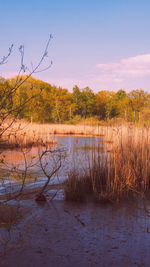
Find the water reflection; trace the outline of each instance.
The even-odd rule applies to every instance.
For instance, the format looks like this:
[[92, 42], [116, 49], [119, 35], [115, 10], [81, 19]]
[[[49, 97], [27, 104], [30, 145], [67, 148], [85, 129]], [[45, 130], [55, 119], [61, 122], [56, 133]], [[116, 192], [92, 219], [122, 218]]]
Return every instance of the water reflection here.
[[[24, 171], [26, 167], [26, 161], [27, 163], [28, 173], [26, 181], [26, 188], [32, 188], [41, 185], [45, 182], [45, 176], [41, 168], [39, 161], [39, 157], [44, 149], [44, 148], [33, 147], [32, 149], [21, 152], [18, 150], [8, 150], [3, 153], [4, 159], [5, 164], [2, 165], [3, 169], [0, 176], [0, 193], [6, 193], [12, 191], [18, 190], [21, 186], [24, 175]], [[90, 159], [91, 161], [94, 155], [102, 154], [104, 150], [102, 141], [102, 137], [96, 137], [62, 136], [55, 136], [54, 140], [57, 142], [57, 148], [65, 151], [65, 158], [62, 162], [62, 166], [57, 175], [53, 176], [51, 180], [51, 184], [57, 184], [59, 180], [59, 182], [63, 182], [67, 178], [67, 174], [72, 168], [79, 171], [84, 171], [88, 168]], [[45, 165], [48, 171], [51, 169], [56, 162], [50, 156], [48, 159], [48, 153], [45, 159]]]

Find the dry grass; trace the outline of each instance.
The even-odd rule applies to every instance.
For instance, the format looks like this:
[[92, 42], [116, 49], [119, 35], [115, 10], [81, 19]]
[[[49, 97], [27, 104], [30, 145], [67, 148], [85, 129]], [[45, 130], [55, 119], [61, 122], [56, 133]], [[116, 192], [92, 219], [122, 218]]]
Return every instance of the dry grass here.
[[[18, 121], [13, 124], [13, 126], [8, 129], [3, 136], [3, 142], [1, 142], [1, 147], [5, 148], [9, 147], [13, 148], [20, 147], [29, 147], [33, 146], [46, 144], [50, 144], [54, 143], [53, 138], [54, 135], [83, 135], [98, 136], [102, 136], [103, 134], [103, 129], [98, 126], [80, 125], [55, 124], [46, 124], [28, 123], [24, 121]], [[9, 126], [9, 121], [5, 126], [3, 127], [7, 127], [8, 124]]]
[[96, 200], [112, 200], [110, 201], [116, 200], [136, 194], [145, 194], [149, 191], [150, 175], [150, 128], [141, 128], [134, 125], [122, 125], [113, 127], [111, 126], [90, 126], [85, 124], [81, 125], [42, 124], [28, 123], [22, 121], [20, 122], [16, 122], [5, 134], [8, 139], [10, 145], [18, 146], [21, 144], [22, 146], [37, 145], [39, 142], [48, 144], [53, 142], [52, 135], [81, 135], [100, 136], [104, 136], [105, 152], [103, 155], [99, 152], [98, 158], [96, 149], [94, 153], [92, 163], [89, 161], [89, 168], [86, 173], [81, 175], [76, 172], [69, 173], [69, 178], [65, 188], [66, 199], [72, 199], [83, 201], [90, 192]]
[[[128, 124], [124, 125], [116, 126], [103, 126], [95, 125], [91, 124], [91, 125], [85, 123], [77, 125], [59, 124], [46, 124], [28, 123], [22, 120], [14, 123], [13, 126], [8, 129], [3, 136], [4, 140], [7, 140], [9, 146], [19, 147], [21, 143], [25, 147], [40, 144], [46, 144], [53, 143], [53, 135], [76, 135], [81, 136], [79, 135], [86, 136], [104, 136], [104, 142], [108, 144], [118, 145], [121, 139], [123, 140], [127, 138], [130, 139], [135, 138], [139, 143], [139, 138], [144, 139], [142, 138], [148, 139], [148, 144], [150, 141], [150, 128], [141, 128], [135, 125]], [[9, 123], [9, 122], [4, 126], [5, 128]]]
[[[3, 136], [3, 142], [1, 142], [1, 147], [6, 148], [23, 148], [35, 146], [40, 145], [50, 145], [55, 143], [49, 130], [47, 126], [48, 125], [34, 124], [28, 123], [23, 121], [14, 123], [13, 126], [9, 127], [7, 131], [6, 130]], [[7, 124], [3, 127], [7, 127], [8, 124]]]
[[91, 193], [92, 187], [92, 181], [89, 175], [85, 174], [81, 175], [76, 171], [73, 171], [68, 174], [68, 179], [65, 184], [65, 199], [67, 200], [83, 202], [86, 198], [88, 193]]
[[147, 194], [150, 189], [150, 150], [149, 133], [149, 129], [121, 128], [116, 134], [113, 144], [108, 144], [111, 145], [111, 152], [107, 152], [107, 148], [104, 154], [99, 154], [95, 151], [91, 162], [89, 162], [89, 168], [85, 174], [77, 174], [75, 171], [68, 175], [68, 180], [66, 183], [66, 187], [65, 192], [66, 200], [73, 200], [77, 201], [81, 199], [84, 200], [91, 194], [94, 200], [102, 202], [113, 201], [118, 201], [122, 199], [130, 197], [134, 197], [138, 195], [142, 196]]

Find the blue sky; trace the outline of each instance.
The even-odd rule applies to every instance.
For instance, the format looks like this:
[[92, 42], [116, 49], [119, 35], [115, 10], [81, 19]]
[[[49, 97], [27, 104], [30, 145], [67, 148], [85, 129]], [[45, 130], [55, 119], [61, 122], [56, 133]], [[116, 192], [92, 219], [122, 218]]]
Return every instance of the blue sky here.
[[32, 61], [35, 65], [40, 58], [50, 33], [53, 35], [49, 50], [49, 56], [43, 66], [44, 67], [53, 59], [53, 64], [52, 69], [37, 74], [34, 76], [55, 85], [64, 87], [71, 90], [76, 83], [81, 88], [88, 86], [96, 92], [103, 89], [116, 90], [122, 88], [128, 91], [133, 89], [140, 88], [150, 91], [150, 35], [149, 31], [150, 27], [150, 1], [146, 0], [84, 0], [69, 1], [69, 0], [30, 0], [23, 1], [13, 0], [0, 0], [0, 9], [1, 13], [0, 28], [0, 57], [6, 54], [9, 46], [14, 43], [14, 52], [7, 64], [0, 67], [0, 75], [7, 77], [15, 74], [20, 66], [18, 48], [20, 44], [24, 44], [25, 48], [25, 63], [29, 66]]

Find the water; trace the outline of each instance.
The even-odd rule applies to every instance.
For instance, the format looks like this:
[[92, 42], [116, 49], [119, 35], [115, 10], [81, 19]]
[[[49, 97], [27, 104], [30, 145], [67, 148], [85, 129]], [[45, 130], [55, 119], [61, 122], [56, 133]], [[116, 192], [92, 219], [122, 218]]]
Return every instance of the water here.
[[[77, 266], [112, 266], [116, 267], [137, 266], [144, 266], [149, 267], [150, 259], [150, 221], [149, 214], [146, 213], [143, 206], [143, 201], [131, 200], [113, 205], [103, 205], [92, 203], [85, 203], [85, 204], [60, 201], [56, 201], [50, 204], [46, 203], [41, 206], [34, 202], [22, 201], [21, 204], [30, 207], [29, 215], [14, 231], [12, 236], [16, 241], [21, 231], [25, 240], [20, 247], [13, 251], [9, 250], [3, 266], [11, 265], [12, 262], [19, 266], [27, 266], [29, 261], [36, 266], [49, 266], [49, 262], [54, 266], [59, 266], [60, 262], [62, 266], [72, 266], [76, 263]], [[51, 183], [58, 183], [58, 179], [63, 182], [67, 177], [67, 172], [72, 169], [84, 171], [88, 166], [88, 162], [93, 158], [93, 152], [98, 155], [97, 151], [99, 150], [101, 154], [105, 153], [101, 137], [79, 137], [69, 136], [67, 137], [55, 137], [58, 145], [53, 149], [58, 148], [65, 151], [66, 155], [58, 175], [54, 177]], [[7, 172], [2, 174], [4, 184], [1, 184], [1, 194], [5, 192], [14, 191], [20, 187], [22, 180], [8, 175], [8, 166], [11, 169], [16, 166], [22, 171], [24, 168], [24, 155], [18, 151], [5, 151], [7, 164], [6, 168]], [[33, 165], [28, 170], [31, 175], [32, 179], [28, 177], [26, 187], [30, 188], [43, 185], [45, 177], [37, 160], [38, 153], [43, 153], [34, 147], [31, 151], [27, 151], [25, 155], [28, 165]], [[49, 172], [53, 162], [47, 155], [44, 159], [43, 164], [50, 160], [50, 164], [45, 166]], [[147, 201], [147, 208], [150, 213], [150, 203]], [[84, 224], [84, 228], [78, 220], [78, 217]], [[61, 200], [62, 193], [56, 196]], [[41, 253], [37, 253], [40, 247]], [[37, 239], [37, 232], [39, 233]], [[31, 228], [28, 227], [29, 223]], [[25, 231], [29, 228], [28, 232]]]
[[[67, 177], [68, 172], [72, 170], [78, 170], [78, 172], [82, 172], [86, 171], [93, 156], [94, 155], [102, 154], [104, 150], [102, 139], [102, 137], [93, 137], [61, 136], [55, 136], [54, 140], [58, 143], [55, 147], [51, 148], [54, 152], [52, 153], [48, 151], [43, 156], [41, 161], [43, 168], [47, 175], [51, 175], [54, 171], [59, 165], [61, 156], [61, 167], [58, 172], [53, 175], [50, 180], [50, 184], [56, 184], [65, 181]], [[8, 193], [9, 192], [13, 192], [20, 189], [24, 178], [25, 169], [27, 173], [25, 185], [26, 188], [33, 188], [38, 187], [43, 185], [47, 179], [45, 174], [42, 169], [39, 159], [44, 152], [46, 148], [39, 148], [35, 147], [31, 149], [21, 152], [18, 150], [8, 150], [3, 152], [4, 158], [3, 171], [1, 171], [0, 184], [0, 194]]]
[[[60, 266], [76, 266], [81, 267], [85, 266], [90, 267], [110, 267], [150, 267], [150, 234], [148, 230], [150, 226], [150, 219], [145, 213], [141, 203], [135, 203], [135, 201], [130, 201], [113, 205], [97, 205], [94, 203], [76, 203], [60, 201], [56, 201], [52, 203], [46, 203], [40, 205], [34, 201], [21, 201], [21, 206], [29, 210], [24, 219], [15, 227], [11, 227], [10, 240], [8, 249], [1, 259], [1, 266], [20, 266], [24, 267], [29, 266], [51, 266], [55, 267]], [[7, 232], [0, 228], [1, 236], [7, 239]], [[3, 243], [0, 241], [0, 250], [2, 249]], [[13, 249], [9, 249], [11, 245]], [[85, 224], [80, 224], [80, 221]]]

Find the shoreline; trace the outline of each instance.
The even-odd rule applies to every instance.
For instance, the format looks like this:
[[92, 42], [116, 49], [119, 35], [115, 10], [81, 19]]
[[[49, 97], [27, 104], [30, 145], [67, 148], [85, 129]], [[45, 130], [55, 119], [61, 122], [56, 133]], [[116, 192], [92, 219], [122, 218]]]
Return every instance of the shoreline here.
[[[14, 192], [10, 194], [8, 193], [9, 194], [0, 195], [0, 200], [4, 200], [8, 199], [8, 201], [13, 200], [29, 200], [33, 199], [34, 200], [36, 196], [40, 191], [42, 187], [41, 188], [40, 186], [35, 188], [29, 189], [31, 188], [27, 189], [24, 189], [20, 195], [18, 195], [20, 191]], [[57, 191], [64, 189], [64, 185], [62, 184], [52, 184], [48, 185], [44, 192], [45, 195], [48, 192], [46, 191], [53, 190], [59, 190]], [[19, 196], [15, 198], [16, 195], [17, 195]]]

